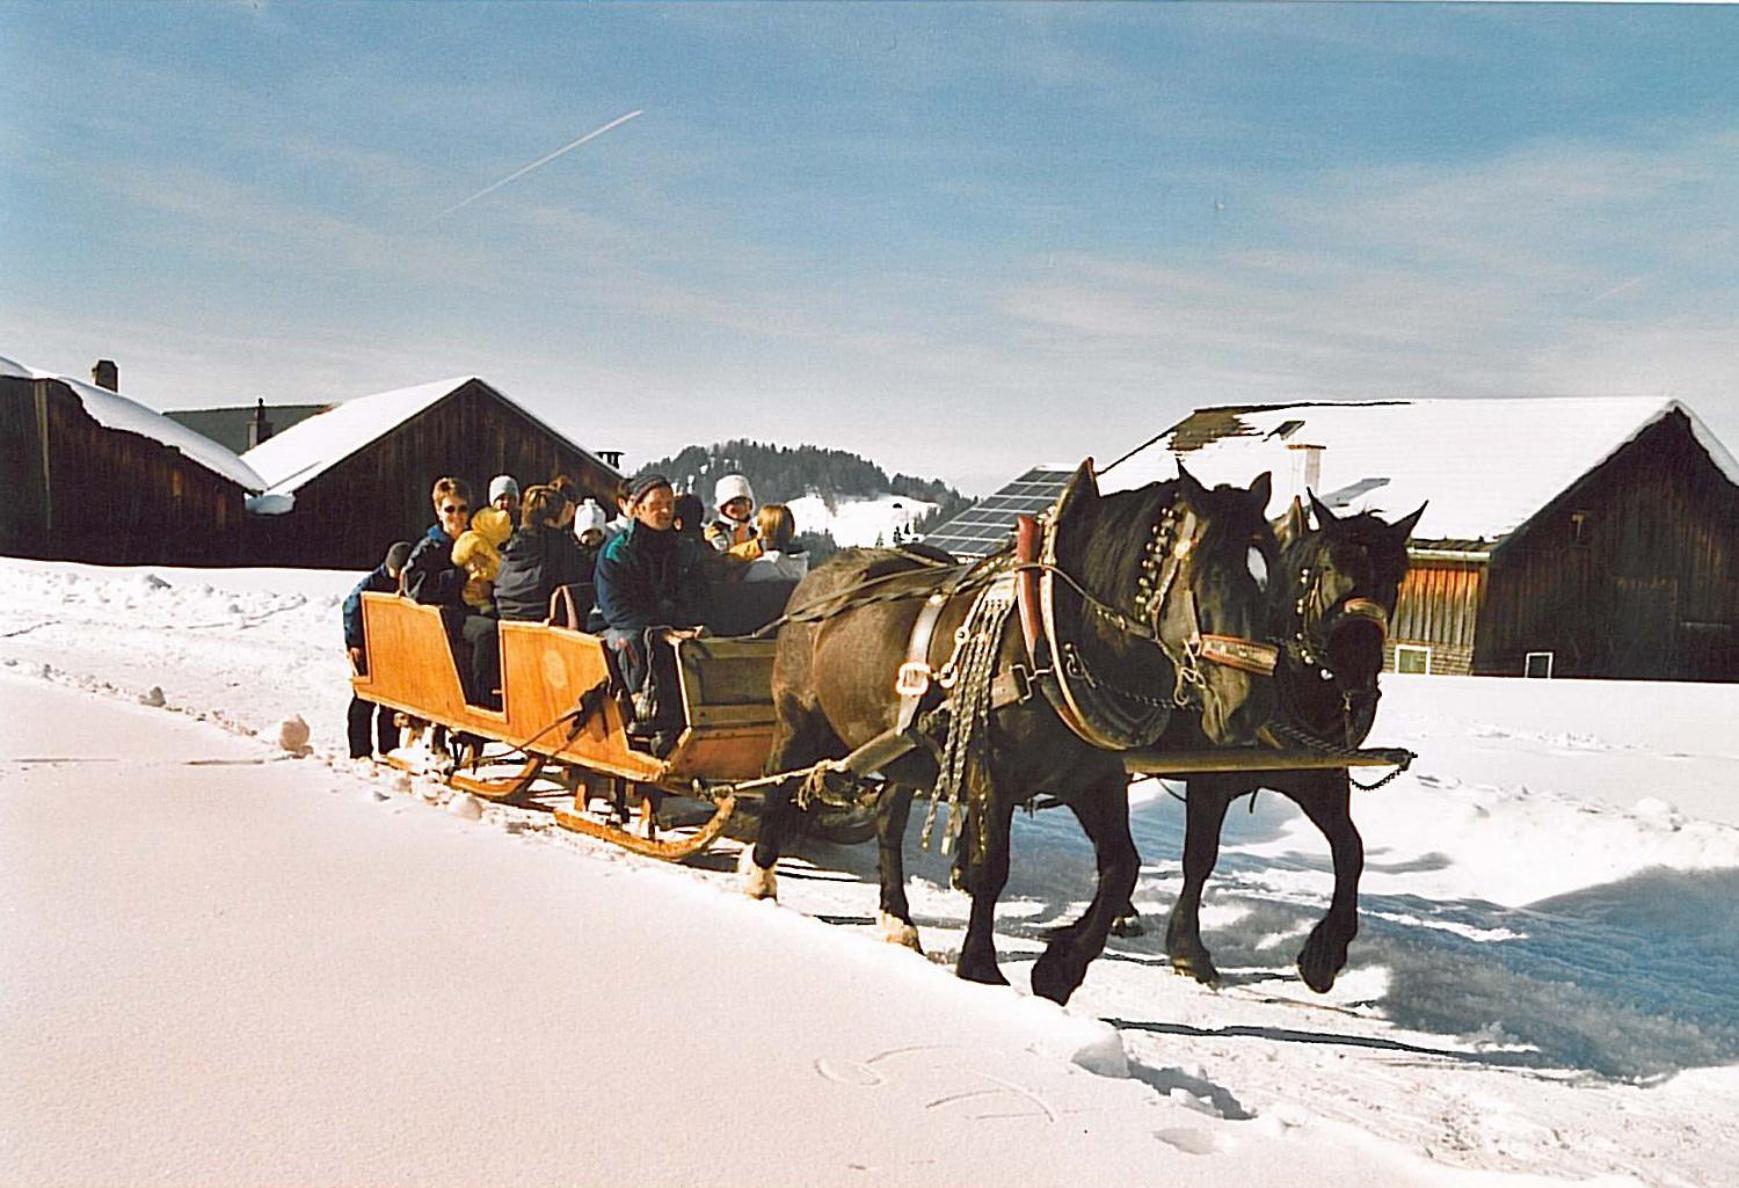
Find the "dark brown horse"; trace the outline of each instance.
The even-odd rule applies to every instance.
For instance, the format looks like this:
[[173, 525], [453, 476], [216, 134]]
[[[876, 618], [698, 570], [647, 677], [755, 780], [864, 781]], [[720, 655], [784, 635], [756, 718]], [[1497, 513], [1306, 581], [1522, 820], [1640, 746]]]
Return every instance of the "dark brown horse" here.
[[[1275, 674], [1283, 721], [1313, 739], [1339, 747], [1358, 747], [1374, 723], [1386, 630], [1407, 566], [1406, 542], [1424, 507], [1392, 526], [1369, 513], [1340, 519], [1311, 495], [1317, 526], [1311, 530], [1296, 501], [1281, 531], [1281, 564], [1275, 583], [1271, 626], [1285, 647]], [[1363, 841], [1350, 815], [1350, 779], [1346, 768], [1201, 775], [1186, 780], [1186, 831], [1183, 860], [1184, 884], [1167, 923], [1167, 950], [1174, 969], [1211, 985], [1219, 977], [1200, 935], [1198, 912], [1203, 886], [1217, 861], [1223, 819], [1232, 801], [1266, 787], [1280, 792], [1297, 804], [1330, 842], [1336, 884], [1328, 912], [1311, 932], [1296, 961], [1301, 977], [1314, 991], [1326, 992], [1346, 962], [1348, 945], [1356, 934], [1358, 885], [1363, 865]], [[1172, 730], [1188, 732], [1192, 724], [1180, 716]], [[1188, 739], [1173, 737], [1175, 745], [1188, 745]]]
[[[1054, 551], [1044, 562], [1056, 593], [1049, 634], [1062, 641], [1075, 690], [1101, 708], [1100, 724], [1125, 748], [1156, 741], [1176, 704], [1191, 705], [1216, 745], [1248, 744], [1275, 707], [1271, 679], [1199, 657], [1203, 636], [1250, 637], [1264, 622], [1268, 606], [1250, 558], [1253, 550], [1269, 565], [1278, 557], [1273, 531], [1263, 517], [1270, 484], [1266, 474], [1249, 488], [1205, 488], [1190, 477], [1102, 497], [1088, 461], [1074, 475], [1050, 518]], [[986, 577], [1018, 568], [1012, 555], [998, 555], [971, 572], [889, 550], [848, 550], [808, 576], [792, 597], [793, 608], [821, 608], [825, 618], [789, 622], [780, 629], [773, 679], [777, 726], [767, 771], [788, 772], [839, 757], [896, 728], [902, 701], [894, 686], [922, 607], [933, 594], [942, 608], [925, 661], [944, 670]], [[990, 711], [965, 796], [965, 840], [956, 871], [973, 904], [956, 972], [964, 979], [1004, 985], [993, 943], [994, 907], [1008, 876], [1011, 817], [1016, 807], [1045, 792], [1071, 806], [1095, 848], [1099, 883], [1085, 915], [1056, 934], [1032, 971], [1034, 992], [1062, 1003], [1078, 986], [1136, 881], [1139, 859], [1128, 829], [1127, 778], [1120, 753], [1087, 743], [1055, 708], [1061, 695], [1054, 676], [1030, 681], [1029, 696]], [[904, 885], [902, 844], [915, 791], [936, 787], [941, 746], [923, 746], [884, 764], [877, 808], [883, 927], [889, 939], [917, 945]], [[751, 896], [774, 895], [773, 867], [793, 826], [795, 781], [787, 781], [767, 797], [759, 841], [743, 862]], [[1010, 625], [986, 645], [999, 681], [1034, 668], [1022, 629]]]

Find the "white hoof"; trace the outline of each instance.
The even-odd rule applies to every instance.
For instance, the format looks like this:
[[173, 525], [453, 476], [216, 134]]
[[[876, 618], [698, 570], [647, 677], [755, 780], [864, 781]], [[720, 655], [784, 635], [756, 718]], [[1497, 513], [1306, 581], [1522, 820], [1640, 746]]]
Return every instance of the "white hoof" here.
[[908, 948], [917, 953], [922, 953], [918, 931], [914, 925], [901, 920], [884, 911], [880, 911], [877, 916], [882, 939], [886, 942]]
[[761, 868], [755, 864], [753, 846], [746, 846], [741, 853], [738, 865], [738, 872], [745, 876], [744, 893], [749, 897], [756, 900], [777, 899], [777, 882], [775, 870], [771, 868]]

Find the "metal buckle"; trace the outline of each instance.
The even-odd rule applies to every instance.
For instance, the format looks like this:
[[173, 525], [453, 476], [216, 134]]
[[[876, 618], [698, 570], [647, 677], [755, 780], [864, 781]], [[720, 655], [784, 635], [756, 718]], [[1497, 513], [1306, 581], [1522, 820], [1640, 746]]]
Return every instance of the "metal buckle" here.
[[1050, 675], [1052, 670], [1048, 668], [1032, 669], [1021, 663], [1014, 663], [1009, 671], [1017, 690], [1017, 704], [1024, 705], [1040, 693], [1039, 682], [1046, 676]]
[[901, 664], [898, 670], [895, 686], [895, 693], [903, 697], [920, 697], [928, 690], [932, 677], [932, 670], [925, 661], [908, 661]]

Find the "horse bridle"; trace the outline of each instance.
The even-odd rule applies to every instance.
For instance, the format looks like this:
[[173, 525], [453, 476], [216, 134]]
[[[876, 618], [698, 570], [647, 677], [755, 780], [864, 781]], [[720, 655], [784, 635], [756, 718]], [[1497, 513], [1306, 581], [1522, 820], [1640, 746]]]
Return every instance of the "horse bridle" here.
[[[1299, 570], [1300, 592], [1293, 605], [1295, 629], [1285, 645], [1287, 651], [1303, 669], [1315, 672], [1324, 683], [1336, 681], [1338, 675], [1327, 662], [1328, 641], [1338, 629], [1351, 620], [1362, 619], [1374, 625], [1381, 638], [1386, 640], [1389, 622], [1389, 611], [1376, 599], [1363, 596], [1347, 598], [1335, 606], [1321, 607], [1323, 566], [1308, 563]], [[1369, 690], [1341, 689], [1343, 729], [1350, 732], [1356, 706], [1363, 702], [1376, 702], [1381, 691], [1373, 687]]]
[[1384, 639], [1388, 636], [1389, 612], [1379, 601], [1365, 596], [1349, 598], [1335, 606], [1320, 610], [1322, 567], [1307, 564], [1299, 570], [1301, 589], [1293, 608], [1296, 626], [1291, 639], [1287, 641], [1286, 648], [1304, 666], [1317, 669], [1329, 680], [1335, 675], [1326, 660], [1327, 640], [1348, 620], [1361, 618], [1372, 623]]

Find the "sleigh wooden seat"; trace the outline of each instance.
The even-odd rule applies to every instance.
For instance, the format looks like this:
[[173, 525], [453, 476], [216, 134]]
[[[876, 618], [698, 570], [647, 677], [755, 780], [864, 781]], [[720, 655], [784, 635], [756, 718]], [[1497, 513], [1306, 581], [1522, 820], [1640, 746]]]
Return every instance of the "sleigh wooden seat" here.
[[[502, 711], [496, 712], [467, 704], [440, 610], [391, 594], [364, 594], [362, 604], [367, 651], [367, 674], [352, 678], [359, 697], [456, 730], [475, 734], [550, 760], [676, 791], [687, 791], [694, 779], [739, 780], [760, 776], [774, 727], [769, 688], [774, 642], [712, 639], [681, 640], [676, 644], [684, 727], [668, 757], [661, 759], [629, 746], [624, 715], [615, 697], [604, 694], [610, 675], [604, 641], [581, 631], [534, 622], [500, 623]], [[590, 693], [591, 711], [576, 734], [565, 717]]]

